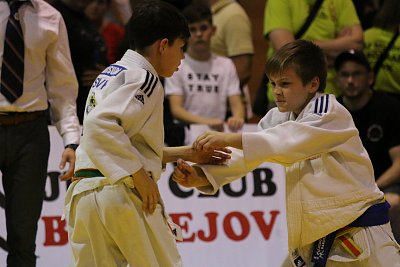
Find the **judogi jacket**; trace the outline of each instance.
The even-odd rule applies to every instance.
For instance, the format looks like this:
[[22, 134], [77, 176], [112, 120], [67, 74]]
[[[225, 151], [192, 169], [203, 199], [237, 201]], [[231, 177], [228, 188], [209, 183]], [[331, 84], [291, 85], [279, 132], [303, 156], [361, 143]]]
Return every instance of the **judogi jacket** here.
[[384, 195], [375, 184], [373, 168], [368, 155], [362, 144], [351, 116], [347, 110], [331, 95], [317, 93], [315, 97], [310, 101], [297, 118], [290, 112], [281, 112], [275, 107], [259, 122], [259, 132], [243, 133], [242, 138], [243, 150], [234, 150], [232, 158], [226, 166], [217, 166], [205, 165], [201, 166], [212, 186], [198, 188], [204, 193], [213, 194], [223, 185], [240, 178], [263, 162], [279, 163], [285, 167], [286, 175], [286, 196], [289, 251], [305, 246], [349, 224], [361, 215], [368, 207], [382, 201]]
[[163, 122], [163, 106], [164, 92], [155, 69], [144, 57], [129, 49], [121, 60], [111, 65], [100, 74], [93, 84], [88, 97], [86, 105], [81, 143], [76, 152], [77, 157], [75, 171], [86, 169], [95, 169], [101, 172], [105, 179], [84, 179], [78, 183], [82, 191], [95, 188], [102, 184], [113, 184], [125, 178], [143, 168], [157, 181], [162, 173], [162, 151], [164, 139]]

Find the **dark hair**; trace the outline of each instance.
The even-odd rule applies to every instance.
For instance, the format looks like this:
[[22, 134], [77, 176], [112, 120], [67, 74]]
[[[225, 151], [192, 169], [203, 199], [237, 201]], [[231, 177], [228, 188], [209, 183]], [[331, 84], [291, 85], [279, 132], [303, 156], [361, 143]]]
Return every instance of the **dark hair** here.
[[200, 2], [196, 2], [191, 4], [184, 9], [183, 10], [183, 14], [188, 22], [189, 23], [194, 23], [199, 22], [203, 20], [207, 20], [211, 25], [212, 23], [212, 14], [210, 9], [208, 5], [204, 3]]
[[339, 54], [336, 58], [334, 64], [336, 72], [337, 71], [339, 71], [343, 64], [349, 61], [354, 62], [365, 67], [369, 72], [371, 69], [370, 65], [365, 55], [362, 51], [352, 50], [349, 51], [345, 51]]
[[373, 26], [381, 28], [390, 31], [395, 30], [396, 27], [399, 27], [400, 23], [400, 12], [399, 1], [397, 0], [385, 0], [384, 2], [383, 0], [383, 5], [380, 10], [376, 15], [373, 24]]
[[186, 20], [180, 12], [173, 6], [165, 2], [157, 0], [147, 0], [145, 1], [141, 1], [132, 7], [132, 16], [128, 23], [129, 44], [131, 49], [140, 50], [145, 48], [151, 45], [159, 39], [167, 38], [171, 46], [178, 37], [187, 40], [190, 36], [190, 34]]
[[319, 91], [323, 92], [326, 86], [327, 70], [327, 66], [322, 49], [311, 41], [303, 40], [297, 40], [283, 46], [278, 50], [267, 60], [265, 72], [267, 76], [269, 76], [283, 72], [289, 68], [293, 68], [302, 81], [303, 85], [311, 82], [313, 78], [317, 76], [320, 82], [318, 90]]
[[192, 2], [192, 0], [163, 0], [164, 2], [168, 2], [170, 4], [174, 6], [179, 10], [181, 11], [182, 10]]

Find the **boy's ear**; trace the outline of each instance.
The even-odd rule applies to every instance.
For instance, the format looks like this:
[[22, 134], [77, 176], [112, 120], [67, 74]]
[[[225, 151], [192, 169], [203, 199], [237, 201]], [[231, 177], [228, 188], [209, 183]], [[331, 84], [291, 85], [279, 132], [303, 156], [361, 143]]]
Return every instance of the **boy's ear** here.
[[161, 53], [165, 52], [164, 51], [167, 47], [168, 45], [169, 47], [169, 42], [167, 38], [164, 38], [160, 40], [159, 43], [159, 52]]
[[318, 91], [320, 85], [320, 81], [318, 76], [316, 76], [310, 81], [309, 85], [310, 83], [310, 89], [309, 87], [310, 93], [314, 93]]

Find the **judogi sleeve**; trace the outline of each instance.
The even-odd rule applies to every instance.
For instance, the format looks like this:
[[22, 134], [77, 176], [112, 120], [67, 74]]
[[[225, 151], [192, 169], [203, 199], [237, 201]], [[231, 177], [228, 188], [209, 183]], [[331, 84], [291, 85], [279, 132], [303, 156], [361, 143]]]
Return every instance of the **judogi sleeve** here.
[[[205, 193], [215, 193], [219, 187], [241, 177], [246, 173], [256, 168], [263, 162], [269, 162], [276, 163], [287, 166], [322, 153], [326, 153], [332, 151], [350, 139], [358, 136], [358, 132], [347, 110], [336, 101], [333, 95], [324, 95], [314, 101], [310, 102], [300, 115], [297, 120], [293, 121], [289, 120], [270, 127], [266, 121], [279, 114], [273, 114], [277, 109], [270, 111], [260, 123], [264, 128], [263, 130], [256, 132], [242, 134], [243, 154], [237, 152], [233, 153], [232, 158], [227, 166], [203, 166], [202, 168], [208, 179], [212, 187], [198, 188]], [[233, 174], [237, 171], [237, 175]]]

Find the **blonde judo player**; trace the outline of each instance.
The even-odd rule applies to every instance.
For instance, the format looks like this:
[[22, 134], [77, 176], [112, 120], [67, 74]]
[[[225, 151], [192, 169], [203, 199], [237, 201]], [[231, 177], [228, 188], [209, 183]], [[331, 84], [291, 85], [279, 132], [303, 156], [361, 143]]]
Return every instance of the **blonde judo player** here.
[[135, 6], [129, 25], [130, 48], [120, 60], [106, 68], [98, 77], [90, 90], [86, 106], [81, 143], [76, 152], [77, 158], [75, 168], [74, 181], [67, 191], [65, 212], [72, 255], [71, 266], [82, 266], [86, 267], [105, 266], [158, 267], [182, 266], [181, 258], [176, 247], [173, 228], [174, 224], [168, 220], [156, 183], [162, 171], [162, 164], [183, 157], [190, 161], [203, 163], [210, 162], [216, 163], [224, 158], [219, 157], [219, 152], [194, 153], [191, 147], [164, 148], [163, 115], [163, 106], [164, 92], [158, 76], [169, 77], [176, 71], [183, 56], [183, 49], [189, 36], [188, 27], [184, 18], [174, 7], [164, 2], [149, 0]]
[[233, 147], [232, 159], [224, 166], [196, 165], [192, 167], [180, 159], [173, 175], [175, 181], [186, 187], [196, 187], [204, 193], [213, 194], [223, 185], [239, 178], [265, 161], [282, 164], [286, 171], [286, 196], [289, 256], [293, 266], [336, 267], [400, 267], [400, 247], [394, 239], [389, 223], [388, 210], [389, 206], [375, 183], [373, 168], [367, 153], [360, 140], [358, 132], [348, 111], [336, 101], [335, 96], [322, 93], [326, 83], [326, 63], [321, 49], [310, 41], [298, 40], [284, 46], [267, 61], [266, 72], [273, 88], [273, 92], [277, 107], [269, 111], [259, 124], [260, 132], [248, 133], [224, 133], [210, 132], [200, 135], [192, 146], [197, 149], [209, 150], [229, 146]]

